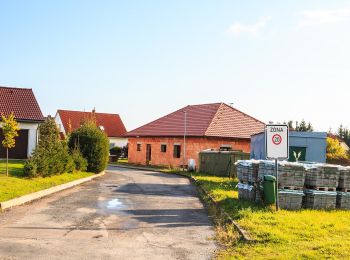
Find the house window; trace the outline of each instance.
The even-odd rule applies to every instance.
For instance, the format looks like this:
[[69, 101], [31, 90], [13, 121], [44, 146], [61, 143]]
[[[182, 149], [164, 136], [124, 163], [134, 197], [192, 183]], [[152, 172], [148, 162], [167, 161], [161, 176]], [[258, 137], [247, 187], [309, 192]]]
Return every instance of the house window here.
[[141, 143], [138, 143], [137, 146], [137, 151], [141, 151]]
[[166, 153], [167, 149], [167, 145], [163, 144], [161, 144], [161, 152]]
[[174, 145], [174, 155], [173, 153], [174, 157], [175, 158], [180, 158], [181, 156], [181, 145]]
[[231, 151], [232, 150], [232, 146], [230, 145], [222, 144], [220, 147], [220, 151]]

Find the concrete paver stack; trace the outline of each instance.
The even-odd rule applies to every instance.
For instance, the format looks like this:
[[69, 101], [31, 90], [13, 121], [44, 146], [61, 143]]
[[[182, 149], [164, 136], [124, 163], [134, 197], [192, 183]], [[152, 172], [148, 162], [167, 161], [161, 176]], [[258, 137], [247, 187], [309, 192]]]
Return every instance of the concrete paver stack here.
[[[326, 164], [296, 163], [281, 161], [279, 164], [279, 176], [278, 191], [280, 208], [284, 209], [295, 210], [302, 208], [321, 209], [333, 209], [337, 207], [344, 209], [350, 209], [350, 167], [345, 167]], [[275, 176], [275, 165], [273, 161], [255, 160], [237, 161], [237, 172], [240, 184], [238, 186], [239, 198], [259, 202], [261, 197], [261, 184], [265, 175], [270, 175]], [[253, 199], [255, 193], [255, 200]]]

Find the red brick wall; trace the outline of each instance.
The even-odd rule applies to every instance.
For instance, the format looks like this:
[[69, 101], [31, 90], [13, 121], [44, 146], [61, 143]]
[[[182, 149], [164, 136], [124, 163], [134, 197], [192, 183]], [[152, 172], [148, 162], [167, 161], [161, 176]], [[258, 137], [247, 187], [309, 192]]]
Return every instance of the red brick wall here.
[[[152, 152], [150, 165], [164, 165], [174, 167], [179, 167], [183, 162], [183, 138], [178, 138], [138, 137], [140, 138], [132, 137], [128, 139], [128, 145], [129, 149], [128, 154], [128, 162], [145, 165], [146, 163], [146, 145], [150, 143]], [[236, 140], [220, 138], [208, 138], [202, 137], [198, 138], [192, 137], [188, 137], [186, 140], [186, 165], [189, 158], [196, 159], [196, 164], [198, 167], [198, 155], [200, 151], [207, 149], [213, 149], [218, 150], [223, 145], [231, 145], [233, 150], [242, 150], [245, 152], [250, 152], [250, 140], [246, 139], [236, 139]], [[181, 144], [181, 158], [174, 158], [173, 154], [174, 144]], [[167, 144], [167, 149], [166, 153], [161, 152], [161, 144]], [[137, 151], [137, 143], [141, 143], [141, 151]]]

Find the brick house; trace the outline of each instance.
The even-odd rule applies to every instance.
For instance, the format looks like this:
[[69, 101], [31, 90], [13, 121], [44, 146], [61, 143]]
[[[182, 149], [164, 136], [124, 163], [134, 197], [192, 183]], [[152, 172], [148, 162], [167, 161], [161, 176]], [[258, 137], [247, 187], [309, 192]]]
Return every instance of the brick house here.
[[[24, 159], [28, 158], [36, 147], [38, 138], [37, 130], [40, 123], [44, 122], [44, 117], [39, 106], [32, 89], [5, 87], [0, 87], [0, 115], [7, 116], [13, 112], [16, 120], [18, 122], [20, 130], [18, 131], [19, 136], [15, 138], [16, 142], [15, 148], [9, 149], [9, 158], [14, 159]], [[0, 128], [0, 158], [6, 158], [6, 149], [2, 146], [3, 134]]]
[[[129, 162], [144, 165], [161, 165], [173, 167], [179, 167], [187, 163], [188, 159], [195, 159], [198, 166], [198, 155], [201, 150], [212, 149], [229, 148], [233, 150], [240, 150], [250, 153], [250, 135], [263, 131], [265, 124], [258, 120], [224, 103], [212, 103], [214, 104], [193, 105], [187, 106], [181, 109], [147, 124], [127, 133], [129, 149], [128, 158]], [[185, 124], [186, 126], [186, 135], [185, 132]]]
[[107, 135], [109, 139], [110, 144], [110, 148], [117, 146], [122, 147], [127, 144], [127, 138], [124, 136], [127, 132], [123, 122], [118, 114], [98, 113], [97, 114], [94, 110], [91, 112], [75, 111], [67, 110], [58, 110], [55, 117], [55, 121], [59, 128], [61, 137], [65, 138], [68, 133], [80, 127], [83, 121], [90, 118], [95, 118], [97, 124]]

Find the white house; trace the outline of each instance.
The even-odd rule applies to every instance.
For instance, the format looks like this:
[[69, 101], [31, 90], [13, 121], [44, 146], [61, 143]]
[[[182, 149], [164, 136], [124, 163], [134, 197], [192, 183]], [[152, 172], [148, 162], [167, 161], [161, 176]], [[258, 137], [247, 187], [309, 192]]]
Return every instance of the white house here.
[[110, 143], [110, 148], [117, 146], [122, 147], [127, 145], [128, 139], [124, 136], [127, 132], [125, 127], [119, 115], [118, 114], [98, 113], [97, 114], [94, 110], [91, 112], [73, 111], [67, 110], [58, 110], [55, 117], [55, 121], [59, 128], [62, 139], [66, 137], [68, 133], [80, 127], [83, 121], [90, 118], [94, 118], [97, 124], [107, 135], [109, 139]]
[[[20, 128], [18, 137], [16, 137], [16, 146], [9, 150], [9, 158], [14, 159], [24, 159], [28, 158], [36, 147], [38, 138], [38, 125], [44, 121], [44, 117], [39, 106], [32, 90], [30, 89], [4, 87], [0, 87], [0, 115], [3, 115], [7, 116], [13, 112]], [[0, 158], [6, 158], [6, 150], [1, 144], [3, 137], [2, 131], [0, 131]]]

